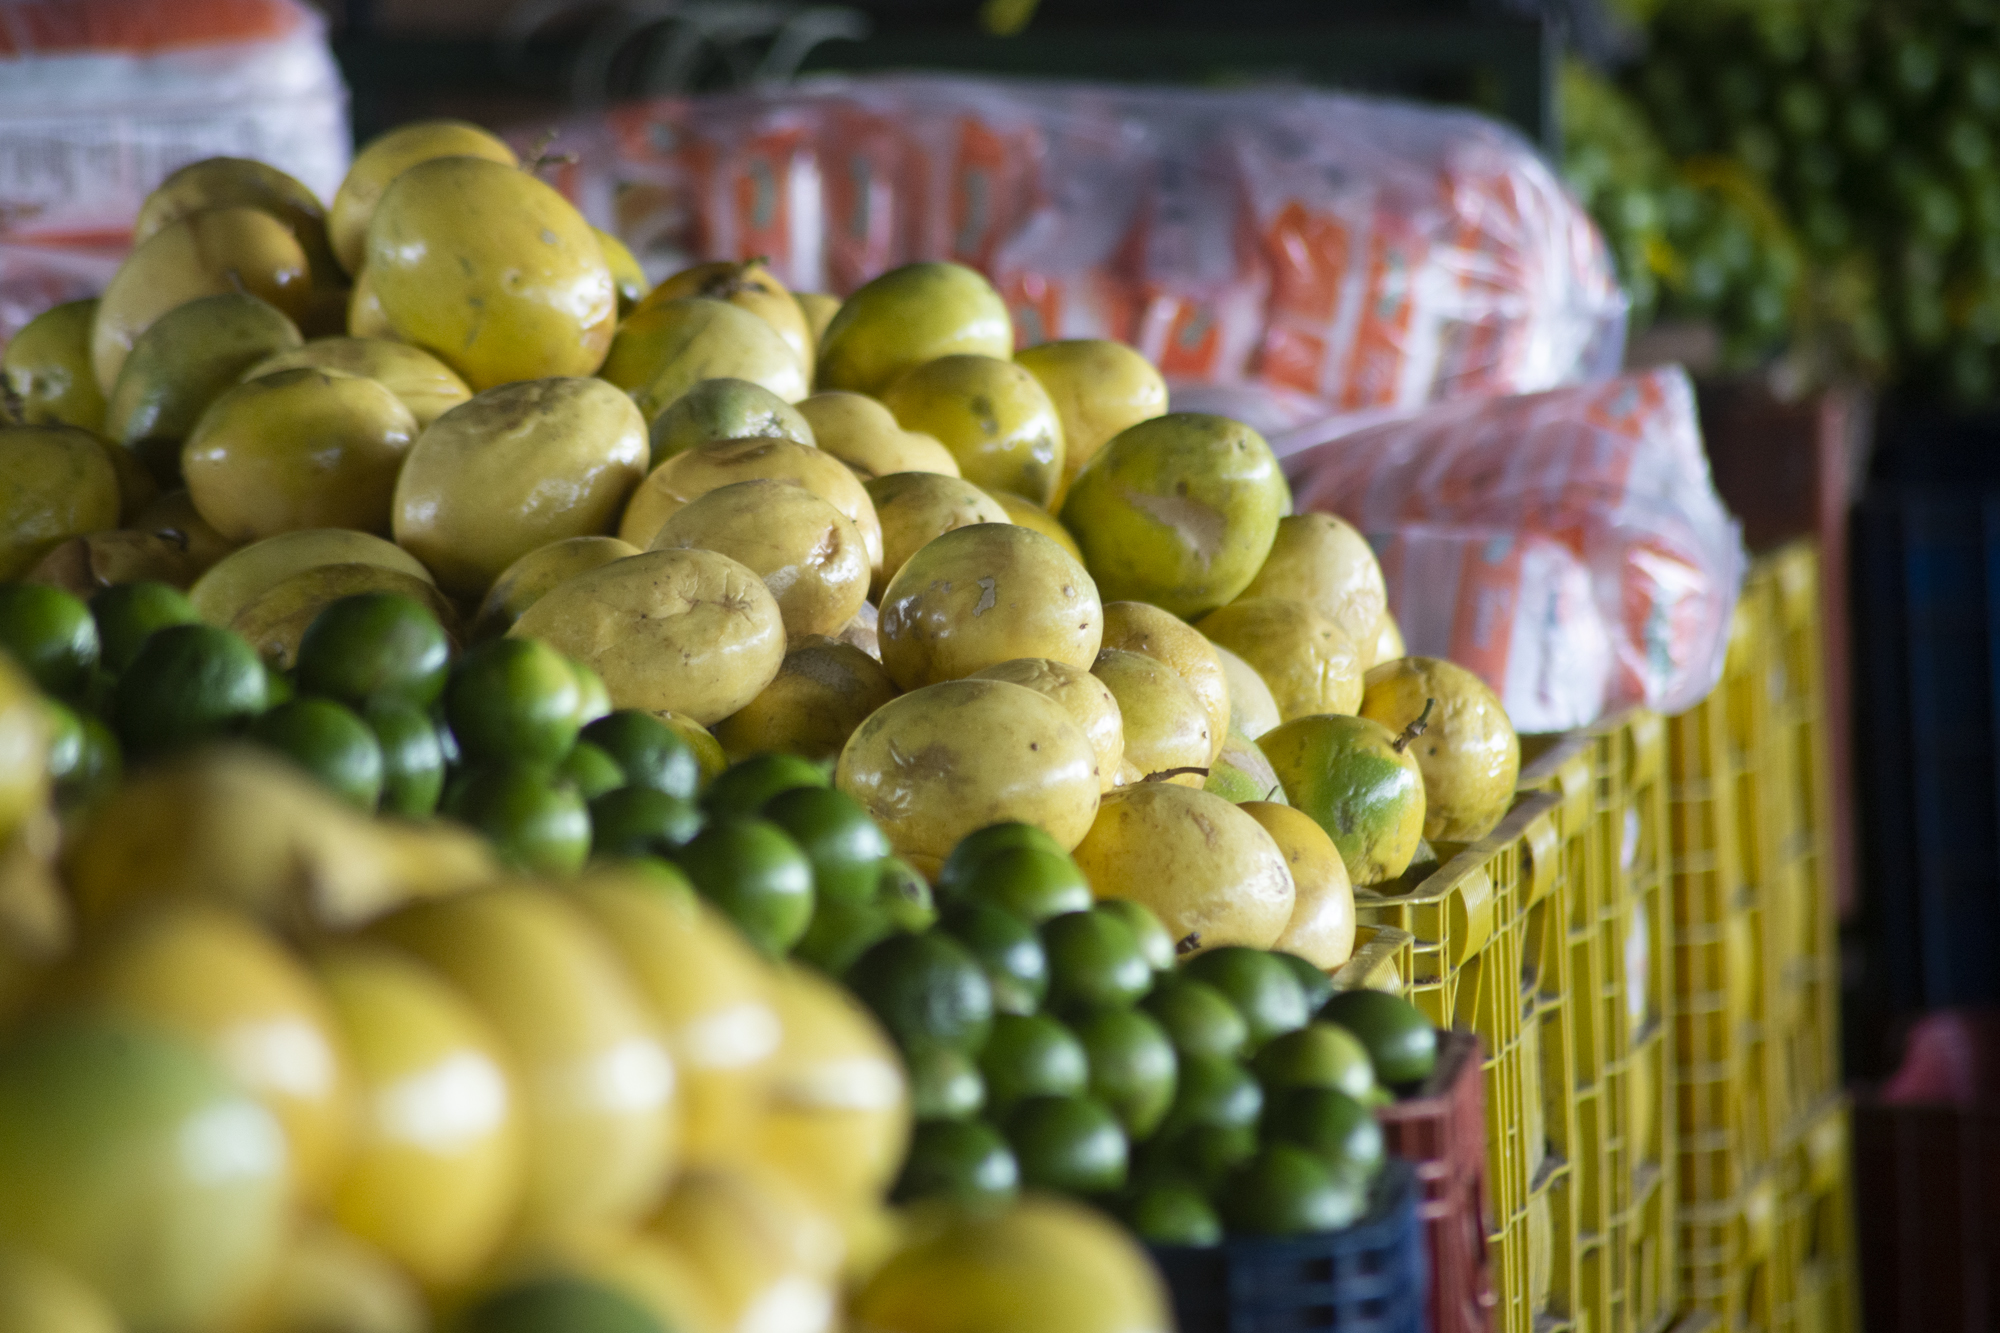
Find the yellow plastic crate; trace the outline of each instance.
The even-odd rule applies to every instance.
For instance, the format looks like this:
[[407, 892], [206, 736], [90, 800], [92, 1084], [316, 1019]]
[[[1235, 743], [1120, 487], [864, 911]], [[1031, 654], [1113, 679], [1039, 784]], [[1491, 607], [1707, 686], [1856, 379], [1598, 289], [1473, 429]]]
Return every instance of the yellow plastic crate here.
[[1405, 993], [1439, 1027], [1468, 1027], [1484, 1040], [1492, 1267], [1499, 1298], [1497, 1333], [1553, 1333], [1573, 1326], [1580, 1299], [1572, 1154], [1576, 1151], [1572, 1030], [1568, 983], [1567, 904], [1554, 795], [1523, 795], [1491, 835], [1469, 846], [1440, 848], [1442, 864], [1396, 883], [1357, 891], [1357, 918], [1363, 926], [1386, 927], [1409, 936]]
[[1786, 1150], [1782, 1171], [1778, 1240], [1783, 1268], [1775, 1285], [1779, 1299], [1772, 1318], [1772, 1333], [1858, 1333], [1860, 1324], [1854, 1241], [1851, 1154], [1851, 1109], [1843, 1095], [1824, 1098], [1804, 1120]]
[[1397, 995], [1406, 994], [1413, 940], [1408, 932], [1385, 926], [1357, 923], [1354, 949], [1348, 961], [1331, 974], [1330, 980], [1336, 990], [1374, 989]]

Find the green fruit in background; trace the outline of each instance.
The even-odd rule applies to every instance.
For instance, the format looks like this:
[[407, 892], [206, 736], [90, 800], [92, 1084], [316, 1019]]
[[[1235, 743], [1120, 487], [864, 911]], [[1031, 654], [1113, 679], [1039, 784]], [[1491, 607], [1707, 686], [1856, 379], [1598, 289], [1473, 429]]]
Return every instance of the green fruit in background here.
[[1338, 1179], [1320, 1159], [1302, 1149], [1283, 1143], [1266, 1146], [1255, 1157], [1232, 1173], [1221, 1198], [1222, 1214], [1232, 1233], [1257, 1236], [1284, 1237], [1338, 1230], [1355, 1222], [1365, 1209], [1365, 1193], [1359, 1185]]
[[1335, 1173], [1365, 1182], [1372, 1179], [1386, 1157], [1383, 1133], [1367, 1105], [1335, 1088], [1302, 1086], [1279, 1089], [1268, 1098], [1261, 1125], [1266, 1140], [1291, 1143], [1320, 1157]]
[[44, 692], [63, 698], [73, 697], [84, 688], [101, 655], [98, 629], [89, 608], [76, 597], [49, 585], [19, 583], [0, 585], [0, 650], [12, 656]]
[[828, 787], [805, 786], [784, 791], [764, 803], [761, 816], [785, 830], [812, 863], [817, 899], [866, 904], [874, 898], [879, 878], [879, 862], [892, 851], [886, 838], [861, 806], [846, 794]]
[[0, 1242], [28, 1247], [56, 1260], [108, 1300], [128, 1327], [170, 1333], [201, 1333], [226, 1323], [269, 1275], [285, 1236], [291, 1203], [286, 1141], [278, 1122], [203, 1055], [152, 1030], [97, 1016], [45, 1020], [19, 1029], [0, 1046]]
[[164, 627], [148, 637], [115, 689], [112, 707], [113, 724], [126, 750], [141, 755], [156, 754], [203, 739], [230, 733], [266, 709], [271, 687], [263, 664], [245, 640], [225, 630], [199, 623]]
[[1308, 1012], [1317, 1012], [1333, 994], [1332, 982], [1326, 973], [1306, 959], [1285, 951], [1273, 949], [1273, 956], [1286, 965], [1299, 984], [1304, 997]]
[[1041, 941], [1032, 925], [1014, 914], [982, 902], [966, 902], [944, 913], [939, 928], [969, 949], [979, 961], [991, 984], [996, 1014], [1030, 1015], [1039, 1009], [1048, 989], [1048, 961]]
[[1252, 1066], [1267, 1090], [1291, 1087], [1323, 1087], [1335, 1089], [1357, 1099], [1367, 1099], [1374, 1093], [1377, 1081], [1366, 1049], [1352, 1033], [1331, 1023], [1315, 1022], [1302, 1029], [1276, 1037], [1258, 1052]]
[[992, 1032], [980, 1054], [980, 1067], [985, 1083], [988, 1102], [996, 1112], [1004, 1112], [1023, 1099], [1035, 1096], [1074, 1096], [1086, 1092], [1090, 1077], [1089, 1057], [1085, 1046], [1070, 1029], [1049, 1015], [1000, 1014], [994, 1020]]
[[160, 582], [139, 582], [106, 588], [93, 596], [89, 607], [98, 629], [102, 665], [114, 674], [125, 671], [150, 633], [169, 625], [197, 623], [200, 617], [184, 593]]
[[1136, 935], [1117, 915], [1092, 909], [1055, 916], [1042, 925], [1041, 936], [1049, 967], [1048, 1004], [1059, 1011], [1082, 1013], [1101, 1008], [1129, 1005], [1139, 1000], [1152, 985], [1153, 973]]
[[983, 901], [1005, 909], [1038, 924], [1060, 914], [1085, 910], [1093, 906], [1090, 888], [1080, 869], [1066, 853], [1024, 845], [996, 849], [953, 878], [949, 888], [939, 883], [948, 900]]
[[1143, 956], [1156, 973], [1165, 974], [1173, 970], [1176, 963], [1173, 938], [1156, 914], [1140, 902], [1119, 898], [1109, 898], [1093, 903], [1094, 910], [1115, 918], [1125, 924], [1133, 933]]
[[991, 988], [977, 959], [960, 944], [939, 932], [891, 937], [870, 949], [850, 968], [845, 979], [850, 989], [874, 1012], [904, 1051], [916, 1050], [929, 1045], [946, 1045], [976, 1053], [985, 1043], [994, 1023]]
[[639, 1333], [676, 1333], [630, 1294], [585, 1276], [549, 1275], [509, 1282], [477, 1299], [457, 1322], [464, 1333]]
[[1428, 1018], [1403, 998], [1372, 990], [1345, 991], [1331, 997], [1320, 1010], [1319, 1018], [1353, 1033], [1367, 1051], [1378, 1081], [1392, 1085], [1416, 1083], [1428, 1078], [1436, 1064], [1438, 1035]]
[[599, 747], [580, 738], [554, 770], [554, 781], [569, 784], [587, 802], [594, 801], [597, 797], [626, 785], [626, 776], [615, 760]]
[[1129, 1143], [1113, 1114], [1101, 1104], [1085, 1096], [1043, 1096], [1024, 1099], [1006, 1116], [1004, 1128], [1020, 1166], [1022, 1182], [1028, 1187], [1087, 1195], [1106, 1193], [1123, 1187], [1129, 1168]]
[[929, 884], [918, 872], [897, 857], [883, 858], [878, 867], [874, 904], [884, 912], [896, 929], [912, 934], [927, 930], [937, 922], [937, 911]]
[[1076, 1032], [1089, 1058], [1089, 1093], [1112, 1110], [1132, 1139], [1144, 1139], [1157, 1127], [1172, 1105], [1177, 1084], [1178, 1061], [1175, 1050], [1161, 1026], [1144, 1012], [1136, 1009], [1105, 1009], [1077, 1023]]
[[382, 754], [382, 779], [379, 809], [384, 813], [420, 819], [434, 812], [442, 793], [445, 775], [445, 756], [442, 737], [428, 714], [411, 703], [392, 698], [374, 701], [364, 711], [364, 719], [373, 731]]
[[1224, 1236], [1220, 1219], [1201, 1191], [1186, 1184], [1167, 1182], [1142, 1189], [1124, 1204], [1119, 1214], [1140, 1240], [1150, 1245], [1210, 1247], [1219, 1244]]
[[432, 613], [417, 601], [397, 593], [377, 592], [343, 597], [327, 605], [309, 624], [299, 642], [296, 672], [300, 689], [357, 706], [380, 696], [392, 696], [425, 708], [436, 702], [444, 690], [451, 653], [450, 641]]
[[899, 1204], [937, 1197], [971, 1204], [1010, 1200], [1018, 1191], [1022, 1177], [1015, 1154], [1004, 1136], [992, 1124], [979, 1120], [921, 1122], [915, 1129], [904, 1167], [890, 1197]]
[[937, 889], [947, 897], [956, 896], [968, 874], [981, 863], [1002, 850], [1018, 847], [1034, 848], [1056, 856], [1067, 856], [1066, 850], [1049, 834], [1038, 826], [1019, 822], [1008, 822], [988, 826], [966, 835], [951, 850], [939, 872]]
[[703, 896], [729, 916], [760, 950], [775, 958], [797, 943], [810, 923], [814, 902], [811, 865], [780, 828], [763, 820], [732, 818], [715, 821], [676, 850], [674, 859]]
[[1159, 1022], [1180, 1055], [1233, 1059], [1241, 1055], [1249, 1043], [1249, 1026], [1223, 992], [1191, 976], [1179, 973], [1163, 976], [1140, 1005]]
[[547, 769], [521, 761], [479, 768], [454, 783], [444, 800], [442, 812], [475, 828], [491, 841], [503, 861], [530, 874], [571, 875], [583, 866], [591, 847], [591, 821], [584, 802], [571, 788], [553, 786]]
[[514, 760], [551, 765], [560, 761], [577, 738], [581, 695], [576, 675], [563, 655], [538, 640], [509, 638], [490, 641], [469, 651], [452, 674], [445, 692], [446, 716], [466, 759], [473, 764]]
[[1254, 1157], [1260, 1145], [1255, 1125], [1200, 1124], [1155, 1136], [1141, 1151], [1141, 1170], [1148, 1183], [1181, 1183], [1212, 1195], [1222, 1187], [1233, 1170]]
[[1264, 1108], [1264, 1090], [1250, 1070], [1238, 1062], [1224, 1057], [1183, 1055], [1179, 1062], [1177, 1090], [1171, 1108], [1156, 1132], [1163, 1139], [1202, 1125], [1231, 1129], [1254, 1129]]
[[651, 787], [684, 800], [694, 800], [700, 784], [700, 764], [692, 746], [673, 728], [649, 714], [636, 710], [617, 710], [595, 720], [583, 727], [581, 738], [599, 747], [619, 765], [629, 784]]
[[910, 1080], [911, 1113], [918, 1121], [963, 1120], [976, 1116], [987, 1106], [985, 1084], [979, 1065], [964, 1051], [955, 1047], [932, 1045], [913, 1050], [906, 1058]]
[[1238, 946], [1213, 949], [1192, 959], [1181, 969], [1183, 974], [1212, 986], [1230, 1000], [1246, 1023], [1248, 1034], [1247, 1049], [1254, 1052], [1274, 1038], [1305, 1026], [1309, 1016], [1304, 991], [1288, 966], [1272, 953]]
[[699, 809], [691, 801], [677, 798], [650, 786], [624, 786], [604, 793], [589, 802], [593, 854], [608, 856], [673, 856], [702, 830], [703, 822]]
[[703, 808], [718, 814], [754, 815], [768, 802], [783, 792], [798, 788], [823, 788], [829, 786], [828, 774], [819, 765], [794, 755], [771, 754], [752, 757], [733, 765], [714, 780], [702, 797]]
[[841, 977], [870, 948], [900, 930], [895, 921], [876, 903], [850, 903], [816, 899], [812, 918], [804, 934], [792, 950], [793, 956], [818, 968], [832, 977]]
[[380, 798], [384, 780], [384, 756], [375, 732], [350, 709], [328, 698], [307, 698], [284, 703], [260, 715], [249, 727], [250, 738], [284, 755], [357, 808], [373, 812]]

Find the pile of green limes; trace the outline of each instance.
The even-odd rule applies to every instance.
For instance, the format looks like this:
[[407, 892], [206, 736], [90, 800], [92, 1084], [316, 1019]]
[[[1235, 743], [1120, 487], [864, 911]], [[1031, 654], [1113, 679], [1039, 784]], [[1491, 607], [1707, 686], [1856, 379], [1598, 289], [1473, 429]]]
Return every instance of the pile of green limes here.
[[1033, 825], [1003, 823], [969, 835], [954, 848], [936, 883], [939, 921], [931, 931], [885, 937], [846, 965], [844, 979], [891, 1031], [911, 1068], [917, 1127], [897, 1197], [1002, 1198], [1021, 1188], [1071, 1193], [1112, 1208], [1144, 1239], [1159, 1244], [1212, 1245], [1226, 1233], [1275, 1236], [1339, 1229], [1361, 1217], [1385, 1149], [1371, 1108], [1431, 1072], [1436, 1032], [1406, 1000], [1375, 992], [1333, 992], [1328, 978], [1301, 958], [1251, 948], [1218, 948], [1179, 962], [1167, 931], [1144, 907], [1116, 899], [1096, 901], [1070, 856]]

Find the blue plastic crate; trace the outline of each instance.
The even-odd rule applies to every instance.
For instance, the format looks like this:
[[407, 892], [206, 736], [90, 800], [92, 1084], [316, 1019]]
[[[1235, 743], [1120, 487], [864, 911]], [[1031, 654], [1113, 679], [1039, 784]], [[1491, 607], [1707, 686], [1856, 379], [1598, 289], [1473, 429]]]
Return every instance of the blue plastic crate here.
[[1900, 1012], [1957, 1004], [2000, 1002], [2000, 492], [1974, 487], [1954, 491], [1928, 483], [1878, 486], [1859, 508], [1854, 531], [1857, 751], [1863, 821], [1864, 915], [1880, 974], [1872, 988]]
[[1340, 1231], [1292, 1239], [1232, 1239], [1216, 1247], [1152, 1247], [1152, 1254], [1170, 1292], [1180, 1333], [1302, 1333], [1307, 1330], [1337, 1330], [1341, 1333], [1430, 1333], [1426, 1312], [1427, 1260], [1417, 1207], [1416, 1176], [1410, 1164], [1391, 1158], [1371, 1188], [1369, 1211], [1360, 1221]]

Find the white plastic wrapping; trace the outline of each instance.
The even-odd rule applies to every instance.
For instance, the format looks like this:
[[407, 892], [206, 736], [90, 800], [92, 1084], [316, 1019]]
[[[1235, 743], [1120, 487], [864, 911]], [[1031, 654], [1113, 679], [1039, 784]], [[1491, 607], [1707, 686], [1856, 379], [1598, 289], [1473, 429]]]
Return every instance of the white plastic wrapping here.
[[323, 19], [299, 0], [0, 0], [0, 342], [47, 303], [93, 294], [102, 284], [102, 260], [128, 244], [131, 225], [146, 194], [173, 170], [194, 160], [219, 155], [254, 157], [287, 171], [328, 199], [347, 169], [350, 147], [345, 90], [326, 43]]
[[1745, 561], [1739, 529], [1714, 491], [1701, 441], [1691, 383], [1677, 367], [1542, 393], [1436, 405], [1408, 418], [1335, 434], [1306, 428], [1281, 441], [1298, 508], [1338, 513], [1370, 536], [1382, 555], [1391, 604], [1412, 652], [1444, 654], [1469, 666], [1495, 689], [1522, 731], [1555, 730], [1590, 723], [1604, 712], [1635, 704], [1675, 713], [1700, 701], [1718, 681]]
[[562, 147], [581, 156], [562, 181], [593, 221], [623, 236], [655, 277], [696, 260], [764, 255], [791, 286], [845, 293], [889, 266], [918, 259], [955, 259], [987, 270], [1013, 309], [1020, 341], [1108, 335], [1142, 348], [1189, 406], [1228, 398], [1251, 424], [1271, 430], [1332, 416], [1406, 411], [1441, 398], [1538, 390], [1615, 371], [1622, 346], [1624, 307], [1600, 236], [1542, 159], [1514, 132], [1473, 114], [1296, 89], [1230, 92], [925, 76], [814, 80], [783, 91], [647, 101], [568, 127]]

